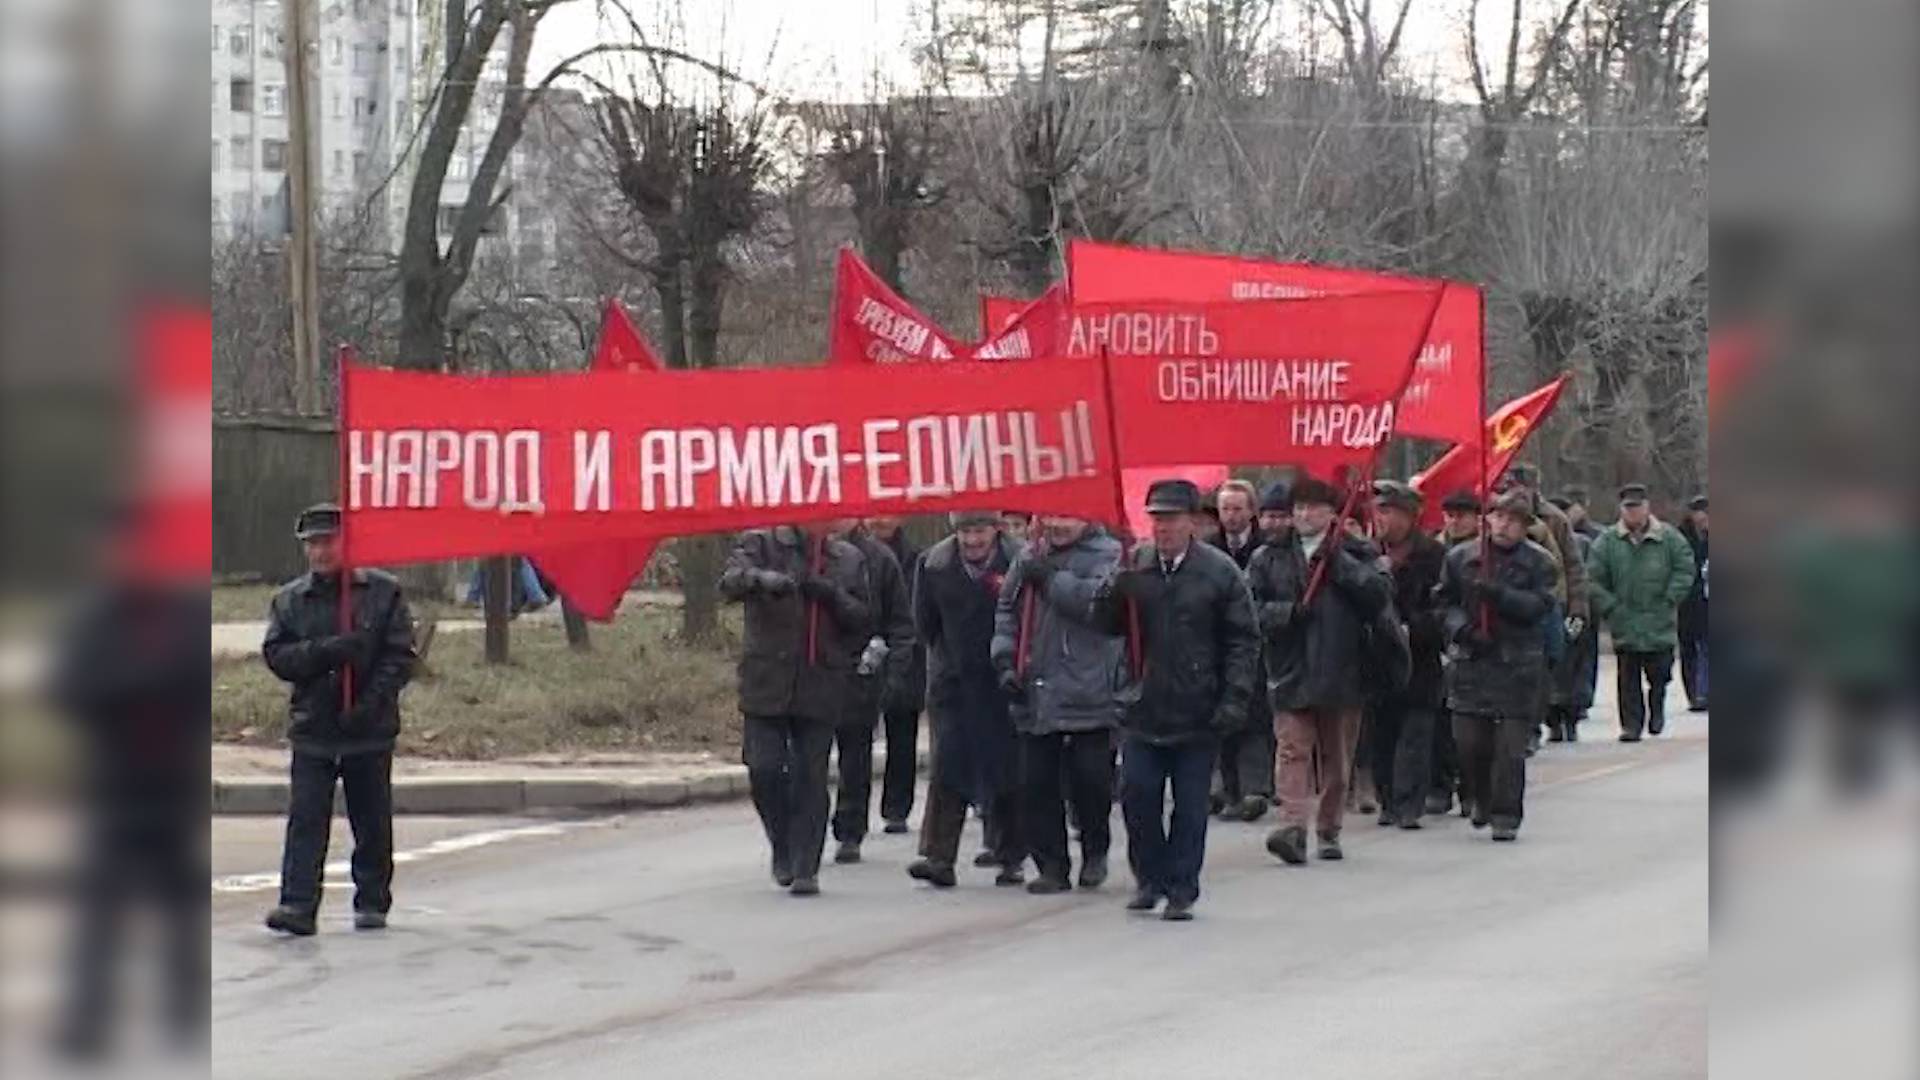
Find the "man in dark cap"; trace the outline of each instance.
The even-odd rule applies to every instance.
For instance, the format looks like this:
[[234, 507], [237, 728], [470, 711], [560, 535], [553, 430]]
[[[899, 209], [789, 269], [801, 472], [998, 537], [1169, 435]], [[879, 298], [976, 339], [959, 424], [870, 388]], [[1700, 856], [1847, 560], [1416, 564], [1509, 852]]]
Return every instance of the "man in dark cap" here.
[[[1442, 707], [1435, 726], [1433, 785], [1429, 797], [1429, 813], [1445, 814], [1460, 786], [1459, 757], [1453, 734], [1453, 724], [1443, 698]], [[1448, 551], [1459, 544], [1479, 541], [1483, 527], [1482, 502], [1472, 491], [1461, 489], [1450, 493], [1442, 499], [1443, 526], [1436, 538], [1443, 550]], [[1463, 800], [1460, 804], [1461, 817], [1469, 814], [1469, 808]]]
[[1692, 588], [1679, 610], [1678, 633], [1681, 677], [1690, 712], [1706, 712], [1708, 707], [1708, 618], [1709, 526], [1708, 497], [1702, 493], [1689, 500], [1687, 519], [1678, 527], [1693, 551], [1696, 573]]
[[[924, 645], [916, 639], [905, 669], [891, 670], [881, 701], [887, 752], [879, 809], [886, 834], [905, 834], [908, 830], [907, 821], [914, 802], [917, 779], [917, 744], [925, 696], [926, 655]], [[907, 611], [910, 624], [912, 611], [911, 589], [918, 576], [920, 555], [898, 517], [869, 517], [866, 522], [867, 531], [896, 557], [909, 591]]]
[[1540, 469], [1531, 463], [1522, 462], [1511, 465], [1501, 481], [1500, 493], [1520, 492], [1527, 497], [1535, 518], [1528, 537], [1550, 552], [1562, 572], [1555, 590], [1557, 624], [1542, 630], [1547, 637], [1550, 679], [1542, 700], [1541, 726], [1530, 741], [1530, 748], [1537, 749], [1542, 728], [1555, 733], [1559, 742], [1578, 739], [1573, 701], [1579, 672], [1568, 644], [1582, 635], [1590, 621], [1590, 601], [1585, 569], [1567, 516], [1542, 496]]
[[[1255, 668], [1255, 693], [1250, 701], [1246, 723], [1237, 730], [1222, 732], [1215, 781], [1218, 786], [1212, 799], [1215, 815], [1252, 822], [1266, 815], [1272, 803], [1275, 749], [1271, 713], [1265, 701], [1263, 668]], [[1211, 543], [1227, 554], [1243, 572], [1264, 539], [1257, 517], [1257, 501], [1253, 485], [1243, 480], [1228, 480], [1215, 495], [1223, 531]]]
[[[1602, 529], [1590, 516], [1591, 503], [1589, 491], [1585, 486], [1571, 485], [1564, 490], [1562, 497], [1565, 503], [1562, 507], [1575, 533], [1583, 536], [1590, 542], [1598, 537]], [[1561, 505], [1558, 500], [1555, 505]]]
[[819, 893], [817, 877], [829, 819], [828, 763], [836, 725], [846, 716], [859, 656], [871, 637], [875, 604], [861, 550], [833, 536], [825, 522], [745, 532], [738, 540], [719, 581], [720, 596], [745, 607], [745, 631], [739, 670], [739, 702], [743, 720], [742, 758], [749, 771], [751, 795], [771, 848], [771, 873], [776, 883], [798, 897]]
[[[1201, 493], [1191, 481], [1161, 480], [1150, 486], [1146, 508], [1153, 519], [1153, 542], [1138, 546], [1095, 603], [1100, 621], [1113, 633], [1129, 638], [1132, 682], [1125, 692], [1122, 805], [1129, 838], [1129, 857], [1139, 886], [1128, 910], [1151, 911], [1164, 899], [1167, 921], [1188, 921], [1199, 895], [1207, 826], [1208, 791], [1219, 732], [1242, 726], [1253, 689], [1259, 634], [1245, 579], [1227, 554], [1195, 540]], [[1170, 785], [1173, 805], [1170, 823], [1166, 815], [1166, 796]]]
[[1276, 720], [1278, 748], [1276, 781], [1281, 821], [1266, 841], [1270, 852], [1294, 866], [1306, 862], [1306, 827], [1310, 818], [1317, 827], [1321, 859], [1342, 859], [1340, 834], [1366, 694], [1362, 669], [1366, 626], [1391, 603], [1392, 583], [1377, 565], [1378, 553], [1372, 545], [1347, 533], [1336, 521], [1342, 494], [1329, 484], [1309, 476], [1293, 486], [1294, 518], [1290, 535], [1258, 551], [1247, 570], [1264, 639], [1268, 692]]
[[1388, 480], [1375, 484], [1377, 537], [1385, 567], [1393, 582], [1395, 613], [1404, 628], [1411, 659], [1407, 687], [1378, 689], [1373, 699], [1374, 760], [1362, 764], [1372, 769], [1381, 802], [1379, 824], [1419, 829], [1432, 778], [1433, 726], [1441, 703], [1443, 631], [1435, 596], [1446, 551], [1416, 526], [1423, 502], [1418, 492], [1405, 483]]
[[1025, 854], [1019, 838], [1015, 735], [1007, 699], [991, 657], [996, 613], [1006, 579], [1023, 546], [1000, 529], [993, 513], [969, 511], [950, 515], [955, 533], [926, 550], [913, 591], [916, 631], [928, 654], [927, 708], [933, 735], [933, 760], [922, 827], [920, 858], [907, 869], [911, 877], [942, 888], [956, 885], [955, 864], [968, 806], [980, 810], [998, 886], [1023, 884]]
[[1693, 552], [1678, 530], [1652, 516], [1645, 484], [1631, 483], [1620, 488], [1620, 520], [1593, 544], [1589, 557], [1596, 611], [1607, 621], [1616, 654], [1621, 742], [1638, 742], [1643, 732], [1658, 736], [1665, 728], [1665, 697], [1677, 644], [1677, 608], [1690, 592], [1696, 575]]
[[[268, 928], [304, 937], [315, 933], [337, 781], [342, 788], [355, 843], [351, 864], [356, 929], [384, 928], [390, 908], [393, 871], [391, 771], [394, 744], [400, 727], [399, 696], [416, 667], [412, 619], [397, 579], [381, 571], [362, 567], [344, 573], [341, 510], [333, 504], [318, 504], [299, 514], [294, 534], [302, 542], [309, 571], [274, 593], [261, 654], [271, 672], [292, 685], [288, 734], [292, 747], [289, 804], [279, 903], [266, 918]], [[349, 579], [348, 615], [343, 627], [340, 601], [343, 575]]]
[[1447, 694], [1462, 765], [1462, 799], [1477, 829], [1491, 824], [1495, 841], [1514, 841], [1522, 820], [1527, 746], [1543, 682], [1548, 676], [1542, 627], [1552, 613], [1555, 571], [1549, 553], [1527, 538], [1534, 502], [1520, 492], [1500, 496], [1489, 515], [1489, 543], [1467, 542], [1454, 546], [1447, 555], [1438, 597], [1445, 609], [1445, 630], [1453, 663]]
[[1284, 482], [1275, 481], [1262, 492], [1258, 507], [1258, 521], [1262, 543], [1270, 543], [1282, 536], [1291, 529], [1293, 506], [1290, 486]]

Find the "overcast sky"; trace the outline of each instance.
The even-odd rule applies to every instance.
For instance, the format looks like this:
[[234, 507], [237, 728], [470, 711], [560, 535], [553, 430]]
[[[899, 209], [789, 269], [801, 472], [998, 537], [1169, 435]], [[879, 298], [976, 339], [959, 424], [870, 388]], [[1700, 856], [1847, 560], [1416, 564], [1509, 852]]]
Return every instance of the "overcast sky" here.
[[[842, 100], [859, 96], [875, 70], [892, 85], [913, 85], [917, 79], [909, 46], [917, 23], [924, 19], [924, 0], [632, 0], [636, 11], [672, 10], [685, 20], [684, 45], [690, 53], [713, 59], [726, 55], [730, 66], [782, 96]], [[1448, 97], [1465, 92], [1465, 63], [1461, 40], [1469, 0], [1415, 0], [1402, 45], [1406, 73], [1423, 81], [1436, 76]], [[593, 0], [580, 0], [556, 9], [542, 24], [537, 52], [548, 64], [603, 40], [623, 40], [631, 36], [622, 28], [602, 26]], [[1483, 57], [1492, 71], [1504, 66], [1507, 2], [1484, 2], [1479, 30]], [[1553, 16], [1560, 0], [1523, 0], [1528, 19], [1541, 23]], [[1291, 0], [1280, 5], [1284, 26], [1297, 26], [1308, 0]], [[1377, 0], [1377, 20], [1384, 35], [1394, 0]]]

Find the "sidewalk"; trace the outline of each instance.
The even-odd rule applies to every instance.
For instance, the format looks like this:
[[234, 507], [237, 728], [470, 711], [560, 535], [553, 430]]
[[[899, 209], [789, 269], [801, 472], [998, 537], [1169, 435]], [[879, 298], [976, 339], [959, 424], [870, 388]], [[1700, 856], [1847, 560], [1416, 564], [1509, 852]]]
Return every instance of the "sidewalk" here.
[[[661, 753], [642, 754], [540, 755], [487, 762], [395, 757], [393, 775], [395, 814], [477, 814], [500, 815], [559, 810], [606, 812], [669, 807], [739, 798], [749, 793], [746, 767], [705, 753]], [[288, 750], [215, 743], [211, 756], [213, 814], [278, 815], [286, 813]], [[875, 775], [879, 776], [886, 760], [884, 744], [874, 748]], [[924, 744], [917, 755], [918, 768], [926, 767]], [[335, 809], [344, 810], [338, 794]]]
[[[211, 656], [216, 659], [243, 658], [258, 654], [268, 625], [264, 620], [213, 622], [210, 631]], [[681, 593], [658, 590], [633, 590], [626, 595], [625, 604], [655, 607], [678, 607], [684, 602]], [[478, 632], [484, 629], [484, 619], [462, 615], [438, 620], [437, 632], [446, 633]], [[559, 622], [561, 612], [556, 604], [541, 610], [524, 614], [518, 618], [536, 622]]]

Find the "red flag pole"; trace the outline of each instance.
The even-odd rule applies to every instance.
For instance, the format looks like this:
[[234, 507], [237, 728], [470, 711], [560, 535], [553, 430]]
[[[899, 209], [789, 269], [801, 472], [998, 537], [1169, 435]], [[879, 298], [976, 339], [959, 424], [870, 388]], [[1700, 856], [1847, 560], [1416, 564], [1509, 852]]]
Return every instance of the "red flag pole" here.
[[[1119, 454], [1120, 445], [1109, 350], [1103, 344], [1101, 351], [1103, 387], [1111, 446], [1114, 457], [1113, 470], [1115, 485], [1115, 524], [1124, 529], [1126, 520], [1123, 470]], [[1129, 669], [1136, 679], [1142, 677], [1144, 665], [1142, 632], [1138, 607], [1131, 598], [1126, 598]], [[1123, 560], [1131, 553], [1124, 553]]]
[[[808, 666], [817, 666], [819, 607], [818, 602], [809, 599], [805, 601], [808, 615], [806, 649]], [[809, 565], [813, 574], [818, 575], [823, 572], [825, 537], [823, 533], [813, 539]]]
[[[1487, 473], [1489, 465], [1489, 440], [1485, 429], [1487, 417], [1487, 386], [1485, 293], [1482, 289], [1478, 295], [1481, 368], [1478, 388], [1479, 440], [1479, 460], [1476, 486], [1482, 509], [1480, 517], [1480, 575], [1483, 585], [1489, 576], [1491, 551], [1490, 533], [1486, 513], [1492, 485]], [[1491, 634], [1491, 609], [1482, 601], [1478, 614], [1482, 636]]]
[[[336, 393], [337, 420], [336, 427], [338, 486], [341, 510], [340, 528], [337, 543], [340, 563], [337, 614], [337, 632], [344, 635], [352, 632], [351, 581], [352, 568], [349, 553], [349, 524], [352, 501], [350, 431], [349, 426], [349, 369], [353, 354], [351, 345], [341, 344], [337, 350]], [[353, 671], [350, 663], [342, 672], [343, 711], [353, 705]]]

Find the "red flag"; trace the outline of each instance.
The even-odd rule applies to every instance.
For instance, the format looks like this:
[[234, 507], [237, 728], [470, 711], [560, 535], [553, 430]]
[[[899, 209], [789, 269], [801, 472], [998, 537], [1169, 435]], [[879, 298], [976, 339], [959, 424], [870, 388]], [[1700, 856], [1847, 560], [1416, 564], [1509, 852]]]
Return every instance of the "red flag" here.
[[1030, 302], [1022, 299], [985, 294], [980, 295], [980, 334], [983, 339], [991, 337], [1008, 327]]
[[1402, 395], [1394, 434], [1473, 444], [1480, 438], [1480, 383], [1484, 369], [1480, 289], [1463, 283], [1301, 263], [1288, 263], [1216, 254], [1129, 247], [1073, 239], [1067, 252], [1073, 304], [1173, 301], [1204, 303], [1298, 299], [1403, 290], [1423, 291], [1444, 284], [1442, 300], [1420, 352], [1415, 374]]
[[830, 319], [829, 357], [836, 364], [922, 360], [946, 361], [963, 354], [965, 349], [878, 277], [851, 248], [843, 247], [839, 251], [833, 306]]
[[[610, 621], [629, 586], [643, 573], [659, 543], [652, 537], [537, 550], [527, 556], [575, 609], [588, 619]], [[636, 328], [623, 306], [611, 297], [605, 304], [597, 347], [590, 364], [591, 370], [602, 372], [658, 372], [666, 368]]]
[[1476, 486], [1475, 477], [1481, 458], [1478, 445], [1461, 445], [1453, 448], [1428, 469], [1411, 479], [1411, 486], [1423, 496], [1422, 526], [1439, 527], [1442, 515], [1440, 503], [1448, 495], [1461, 490], [1473, 490], [1485, 502], [1488, 493], [1532, 432], [1552, 410], [1572, 374], [1568, 373], [1526, 395], [1505, 403], [1486, 420], [1484, 428], [1487, 445], [1486, 472]]
[[1030, 509], [1111, 521], [1116, 487], [1112, 440], [1101, 366], [1068, 359], [1040, 359], [1019, 366], [962, 362], [854, 370], [820, 367], [476, 377], [343, 366], [350, 393], [342, 421], [347, 451], [345, 499], [355, 560], [362, 565], [512, 553], [616, 540], [722, 531], [780, 522], [983, 507]]

